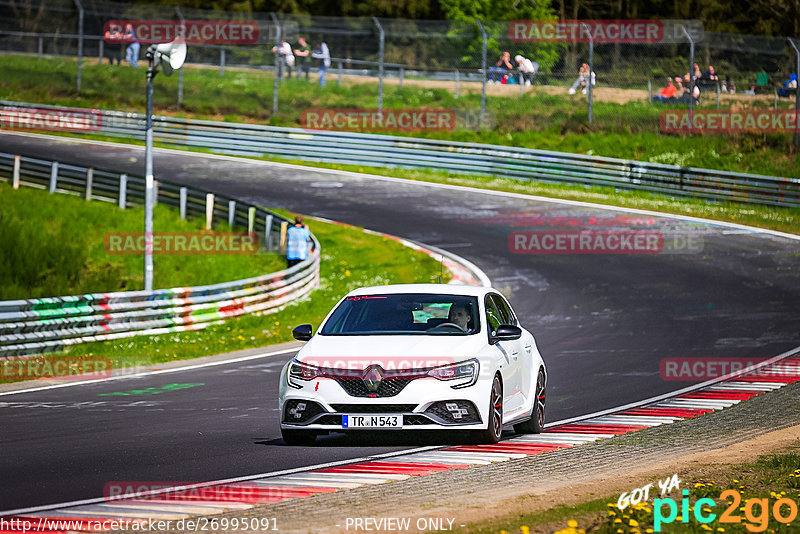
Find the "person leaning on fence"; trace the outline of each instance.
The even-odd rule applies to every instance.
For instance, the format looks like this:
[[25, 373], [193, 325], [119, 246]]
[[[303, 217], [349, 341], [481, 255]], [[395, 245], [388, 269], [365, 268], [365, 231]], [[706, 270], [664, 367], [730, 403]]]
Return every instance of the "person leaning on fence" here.
[[104, 46], [104, 56], [109, 59], [109, 64], [113, 64], [116, 59], [118, 66], [121, 62], [121, 55], [123, 36], [116, 27], [112, 27], [113, 31], [110, 29], [105, 31], [104, 36], [105, 45]]
[[657, 93], [653, 97], [653, 103], [666, 103], [675, 102], [678, 91], [674, 83], [674, 80], [670, 77], [667, 82], [667, 86], [662, 89]]
[[126, 24], [124, 33], [122, 37], [123, 41], [127, 44], [126, 55], [126, 61], [134, 68], [138, 68], [138, 63], [140, 48], [140, 44], [136, 36], [136, 33], [131, 23]]
[[689, 88], [690, 84], [688, 72], [683, 78], [677, 77], [675, 81], [680, 81], [678, 88], [678, 93], [677, 100], [680, 103], [688, 104], [694, 96], [694, 104], [699, 104], [699, 102], [701, 91], [699, 86], [696, 82], [691, 90], [691, 96]]
[[289, 268], [307, 259], [310, 250], [314, 250], [314, 243], [311, 237], [310, 229], [304, 225], [302, 216], [298, 215], [295, 218], [295, 224], [287, 230], [287, 251], [286, 255], [287, 261], [287, 265]]
[[294, 54], [296, 57], [297, 72], [299, 78], [304, 72], [306, 81], [309, 81], [310, 61], [311, 49], [304, 37], [298, 37], [298, 47], [294, 49]]
[[527, 86], [530, 86], [533, 82], [537, 70], [538, 64], [536, 64], [530, 60], [520, 55], [516, 55], [514, 59], [517, 65], [517, 70], [522, 76], [522, 83]]
[[319, 61], [319, 85], [324, 87], [326, 84], [325, 79], [325, 75], [331, 63], [330, 54], [327, 44], [323, 41], [316, 43], [313, 51], [311, 57]]
[[705, 87], [715, 88], [719, 81], [719, 76], [712, 65], [709, 65], [708, 69], [704, 72], [702, 77], [699, 82], [702, 87], [707, 88]]
[[279, 45], [272, 48], [273, 53], [277, 52], [280, 57], [280, 59], [286, 67], [287, 71], [287, 78], [292, 78], [292, 70], [295, 64], [295, 57], [293, 54], [291, 45], [284, 39]]
[[514, 67], [511, 61], [510, 52], [504, 51], [494, 66], [489, 68], [489, 77], [488, 79], [489, 83], [503, 83], [506, 76], [513, 71]]
[[596, 74], [593, 72], [590, 73], [590, 69], [588, 63], [583, 63], [580, 68], [578, 77], [570, 88], [568, 92], [570, 95], [574, 95], [578, 87], [582, 87], [582, 93], [587, 94], [587, 87], [590, 81], [592, 86], [596, 86]]

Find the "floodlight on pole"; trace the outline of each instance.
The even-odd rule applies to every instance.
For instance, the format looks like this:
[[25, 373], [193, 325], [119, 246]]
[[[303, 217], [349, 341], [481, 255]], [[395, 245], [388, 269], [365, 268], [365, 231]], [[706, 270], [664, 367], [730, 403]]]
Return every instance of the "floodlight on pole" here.
[[158, 72], [159, 66], [166, 76], [172, 75], [173, 70], [181, 68], [186, 58], [187, 49], [185, 40], [181, 37], [169, 43], [152, 45], [147, 49], [146, 54], [149, 64], [147, 71], [146, 127], [145, 178], [145, 241], [144, 264], [144, 288], [147, 292], [153, 289], [153, 228], [154, 184], [152, 151], [153, 137], [152, 107], [153, 89], [153, 80]]

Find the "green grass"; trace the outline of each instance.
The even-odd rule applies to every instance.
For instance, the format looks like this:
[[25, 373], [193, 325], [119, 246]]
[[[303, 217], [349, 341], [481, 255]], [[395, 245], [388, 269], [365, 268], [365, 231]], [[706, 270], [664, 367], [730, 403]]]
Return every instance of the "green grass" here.
[[[480, 131], [460, 128], [452, 132], [411, 133], [402, 135], [515, 146], [616, 157], [698, 167], [785, 176], [800, 177], [800, 153], [792, 146], [792, 134], [742, 134], [697, 136], [663, 135], [659, 134], [658, 117], [663, 108], [639, 102], [621, 104], [599, 101], [594, 102], [594, 123], [589, 127], [585, 99], [578, 96], [550, 95], [540, 91], [529, 91], [523, 96], [489, 96], [487, 106], [496, 123], [492, 129]], [[301, 111], [308, 108], [323, 107], [375, 108], [377, 100], [377, 82], [348, 83], [338, 88], [333, 78], [327, 88], [296, 79], [288, 80], [279, 87], [279, 114], [272, 116], [272, 74], [256, 70], [228, 69], [222, 77], [215, 68], [186, 68], [184, 79], [184, 98], [182, 108], [177, 107], [177, 76], [158, 78], [155, 84], [154, 112], [178, 117], [261, 123], [279, 126], [300, 126]], [[145, 106], [145, 71], [124, 66], [97, 65], [84, 61], [83, 90], [79, 96], [75, 89], [76, 68], [73, 60], [43, 59], [36, 62], [27, 56], [0, 56], [4, 76], [0, 83], [0, 99], [49, 104], [142, 112]], [[441, 108], [476, 111], [480, 106], [480, 95], [474, 91], [455, 98], [450, 89], [385, 85], [384, 104], [386, 108]], [[760, 109], [771, 109], [770, 98], [755, 97], [740, 105]], [[790, 105], [784, 98], [780, 106]]]
[[[45, 191], [25, 188], [14, 190], [7, 183], [0, 183], [0, 224], [4, 228], [0, 235], [0, 300], [46, 297], [101, 292], [138, 290], [143, 288], [143, 261], [140, 255], [110, 254], [105, 247], [104, 239], [110, 232], [143, 232], [144, 212], [142, 208], [122, 210], [111, 204], [100, 202], [90, 202], [75, 196], [60, 194], [51, 195]], [[279, 254], [261, 251], [252, 255], [154, 255], [154, 288], [162, 288], [203, 285], [251, 277], [279, 270], [284, 267], [284, 260]], [[204, 220], [181, 220], [176, 210], [157, 205], [154, 211], [154, 227], [156, 232], [198, 232], [204, 229]], [[218, 225], [214, 231], [231, 231], [226, 225]]]
[[[680, 488], [689, 490], [688, 498], [690, 518], [686, 524], [676, 517], [671, 524], [660, 525], [661, 532], [683, 532], [701, 534], [708, 532], [779, 532], [800, 533], [800, 514], [790, 524], [781, 524], [772, 515], [773, 507], [780, 498], [792, 500], [796, 506], [800, 497], [800, 455], [795, 452], [777, 454], [760, 456], [753, 462], [719, 469], [714, 476], [718, 480], [700, 479], [682, 479]], [[604, 534], [655, 532], [653, 499], [659, 498], [658, 487], [654, 485], [650, 492], [650, 500], [621, 510], [617, 506], [618, 495], [609, 495], [604, 499], [595, 499], [572, 506], [561, 505], [542, 511], [510, 515], [495, 519], [476, 522], [455, 530], [457, 534], [552, 532], [559, 534], [579, 534], [585, 532]], [[711, 509], [706, 502], [703, 508], [716, 514], [716, 519], [705, 526], [694, 518], [694, 503], [701, 498], [710, 498], [717, 504]], [[741, 523], [720, 522], [721, 515], [733, 500], [732, 493], [738, 494], [741, 501], [738, 509], [734, 508], [732, 513], [741, 517]], [[751, 517], [747, 517], [745, 508], [749, 499], [766, 499], [769, 518], [762, 516], [758, 506], [752, 506]], [[674, 490], [668, 497], [675, 499], [680, 513], [682, 495]], [[786, 517], [790, 516], [791, 507], [784, 503], [781, 513]], [[668, 506], [663, 505], [663, 515], [667, 516]], [[642, 485], [653, 481], [645, 480]]]

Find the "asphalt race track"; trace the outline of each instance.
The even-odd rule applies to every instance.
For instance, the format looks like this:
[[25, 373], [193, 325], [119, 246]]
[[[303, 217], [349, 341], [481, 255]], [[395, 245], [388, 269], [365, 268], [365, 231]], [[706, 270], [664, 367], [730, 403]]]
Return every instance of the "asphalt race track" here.
[[[693, 381], [666, 380], [660, 372], [661, 360], [672, 358], [765, 359], [800, 345], [800, 241], [731, 227], [504, 195], [427, 186], [416, 182], [388, 180], [260, 162], [167, 151], [155, 151], [155, 177], [201, 187], [252, 202], [358, 225], [447, 249], [477, 264], [510, 299], [525, 326], [533, 331], [549, 369], [548, 421], [560, 420], [632, 402], [690, 385]], [[276, 406], [278, 369], [291, 352], [245, 362], [37, 392], [0, 396], [0, 451], [0, 511], [58, 502], [102, 496], [105, 484], [114, 481], [194, 482], [269, 472], [428, 444], [401, 438], [363, 444], [337, 435], [321, 440], [313, 447], [286, 447], [280, 439]], [[522, 254], [512, 252], [509, 237], [515, 231], [571, 231], [580, 229], [661, 232], [665, 249], [658, 254]], [[144, 174], [143, 148], [84, 143], [62, 138], [37, 137], [3, 132], [0, 136], [0, 151]], [[107, 395], [146, 390], [148, 394]]]

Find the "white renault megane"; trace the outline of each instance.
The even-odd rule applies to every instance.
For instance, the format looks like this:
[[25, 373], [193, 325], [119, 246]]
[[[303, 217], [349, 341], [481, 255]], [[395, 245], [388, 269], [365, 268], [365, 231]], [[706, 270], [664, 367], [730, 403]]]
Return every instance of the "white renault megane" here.
[[481, 442], [498, 443], [504, 425], [513, 424], [516, 432], [542, 432], [544, 422], [546, 369], [532, 334], [521, 327], [508, 301], [493, 288], [428, 284], [412, 284], [360, 288], [349, 293], [330, 312], [315, 335], [308, 323], [294, 328], [294, 338], [308, 342], [283, 369], [280, 378], [279, 400], [282, 436], [288, 444], [309, 443], [319, 434], [369, 430], [448, 430], [472, 432]]

